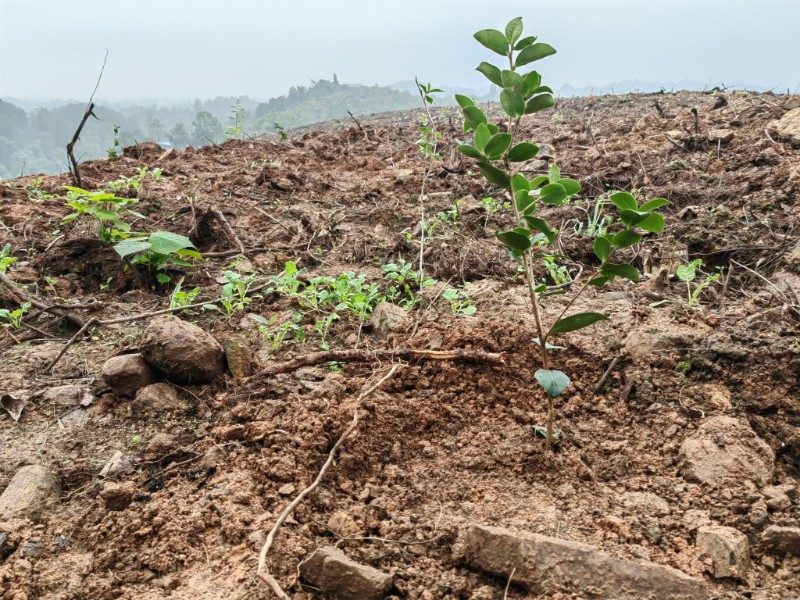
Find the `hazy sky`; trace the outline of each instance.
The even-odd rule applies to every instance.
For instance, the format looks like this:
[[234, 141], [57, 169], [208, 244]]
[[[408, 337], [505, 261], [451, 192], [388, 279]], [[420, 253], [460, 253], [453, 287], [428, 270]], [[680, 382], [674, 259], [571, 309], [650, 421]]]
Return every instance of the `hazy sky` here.
[[110, 56], [97, 97], [114, 100], [145, 97], [169, 99], [239, 95], [269, 97], [285, 93], [290, 86], [338, 74], [340, 82], [387, 84], [415, 77], [441, 85], [484, 87], [484, 79], [472, 69], [482, 60], [501, 59], [480, 47], [470, 36], [479, 28], [502, 28], [511, 17], [523, 16], [527, 34], [533, 34], [557, 48], [559, 54], [539, 64], [545, 82], [553, 87], [602, 85], [629, 79], [659, 82], [690, 80], [713, 83], [761, 85], [796, 91], [800, 83], [800, 0], [261, 0], [0, 0], [0, 97], [74, 98], [85, 100], [93, 88], [106, 47]]

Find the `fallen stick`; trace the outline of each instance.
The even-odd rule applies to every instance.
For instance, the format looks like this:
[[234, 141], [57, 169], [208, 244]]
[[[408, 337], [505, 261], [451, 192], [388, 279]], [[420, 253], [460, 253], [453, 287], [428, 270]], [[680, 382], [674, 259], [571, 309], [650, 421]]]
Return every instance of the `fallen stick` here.
[[8, 277], [6, 274], [0, 271], [0, 281], [16, 296], [26, 302], [30, 302], [32, 306], [42, 311], [47, 312], [66, 319], [79, 328], [83, 327], [85, 323], [81, 318], [71, 314], [59, 307], [55, 307], [41, 302], [34, 297], [28, 294]]
[[216, 205], [212, 205], [209, 210], [214, 217], [219, 221], [225, 232], [239, 250], [239, 254], [246, 254], [246, 250], [245, 247], [223, 214]]
[[386, 381], [394, 375], [400, 365], [396, 364], [375, 384], [366, 390], [361, 392], [355, 401], [353, 420], [329, 452], [327, 460], [321, 468], [315, 480], [296, 497], [284, 510], [280, 515], [269, 533], [259, 555], [257, 576], [267, 583], [275, 594], [282, 600], [291, 600], [290, 596], [286, 593], [274, 577], [270, 574], [266, 564], [266, 559], [278, 530], [290, 515], [304, 499], [319, 486], [324, 476], [331, 465], [339, 448], [358, 424], [359, 418], [358, 410], [362, 401], [373, 393]]
[[442, 351], [407, 349], [385, 350], [364, 350], [351, 349], [347, 350], [335, 350], [312, 353], [287, 361], [269, 365], [257, 374], [243, 379], [244, 382], [253, 381], [265, 375], [273, 375], [296, 370], [302, 367], [317, 365], [332, 362], [369, 362], [383, 360], [459, 360], [467, 362], [479, 362], [502, 366], [506, 364], [501, 354], [487, 352], [479, 350], [470, 351], [464, 350], [446, 350]]

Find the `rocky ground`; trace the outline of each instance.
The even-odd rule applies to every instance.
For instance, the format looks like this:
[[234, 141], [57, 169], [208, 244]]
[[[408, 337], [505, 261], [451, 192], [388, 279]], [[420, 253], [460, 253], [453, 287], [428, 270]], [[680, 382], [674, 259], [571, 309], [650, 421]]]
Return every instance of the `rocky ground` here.
[[[527, 121], [525, 136], [546, 150], [526, 168], [542, 173], [553, 160], [583, 187], [577, 203], [545, 215], [561, 227], [555, 266], [583, 281], [596, 267], [589, 228], [597, 197], [615, 189], [671, 199], [665, 234], [648, 237], [627, 256], [649, 275], [637, 284], [617, 282], [581, 298], [574, 308], [604, 312], [613, 320], [558, 337], [557, 365], [574, 380], [557, 404], [558, 451], [549, 453], [537, 431], [545, 422], [546, 402], [532, 374], [539, 366], [526, 296], [514, 263], [493, 236], [513, 219], [502, 195], [454, 151], [462, 132], [458, 111], [436, 110], [442, 156], [425, 183], [424, 273], [439, 282], [420, 291], [400, 287], [387, 304], [374, 305], [393, 285], [383, 267], [419, 261], [420, 193], [428, 164], [415, 144], [420, 110], [294, 130], [288, 139], [240, 140], [177, 153], [146, 144], [126, 149], [123, 158], [81, 165], [82, 187], [137, 199], [135, 231], [172, 231], [190, 237], [205, 259], [171, 267], [167, 284], [129, 266], [98, 235], [96, 221], [85, 216], [63, 226], [68, 175], [0, 181], [0, 239], [17, 259], [0, 278], [0, 307], [13, 311], [32, 301], [20, 328], [7, 323], [0, 336], [0, 599], [273, 598], [257, 574], [259, 553], [280, 514], [315, 478], [352, 420], [358, 398], [396, 366], [395, 373], [359, 402], [359, 421], [316, 488], [285, 519], [264, 564], [292, 598], [720, 598], [765, 600], [800, 598], [800, 235], [800, 98], [727, 91], [566, 99]], [[698, 281], [723, 268], [691, 308], [675, 267], [699, 257], [708, 265]], [[300, 293], [316, 285], [330, 292], [339, 283], [357, 291], [346, 306], [315, 307]], [[221, 302], [227, 271], [250, 288], [229, 314]], [[197, 308], [160, 316], [178, 280]], [[570, 296], [546, 298], [545, 316], [554, 319]], [[81, 326], [91, 325], [59, 356]]]

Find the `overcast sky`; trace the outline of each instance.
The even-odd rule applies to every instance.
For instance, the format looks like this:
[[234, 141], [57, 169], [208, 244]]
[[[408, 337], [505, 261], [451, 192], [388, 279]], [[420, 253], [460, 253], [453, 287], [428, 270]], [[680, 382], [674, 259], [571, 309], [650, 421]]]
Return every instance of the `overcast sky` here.
[[470, 36], [479, 28], [503, 28], [508, 19], [522, 15], [527, 32], [556, 47], [559, 54], [539, 64], [547, 85], [598, 86], [625, 80], [664, 82], [688, 80], [712, 83], [745, 84], [796, 91], [800, 85], [800, 0], [316, 0], [0, 0], [0, 98], [17, 97], [86, 99], [93, 88], [106, 47], [110, 56], [97, 97], [108, 99], [159, 98], [169, 99], [242, 95], [265, 98], [285, 93], [290, 86], [337, 75], [342, 83], [387, 84], [418, 77], [442, 86], [484, 87], [484, 80], [473, 68], [482, 60], [501, 59], [479, 46]]

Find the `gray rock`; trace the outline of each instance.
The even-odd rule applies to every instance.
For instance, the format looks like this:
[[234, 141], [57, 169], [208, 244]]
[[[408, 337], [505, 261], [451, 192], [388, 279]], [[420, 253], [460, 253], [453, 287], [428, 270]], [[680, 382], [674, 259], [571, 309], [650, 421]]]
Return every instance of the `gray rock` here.
[[137, 416], [154, 416], [176, 412], [182, 412], [188, 410], [190, 403], [182, 398], [176, 388], [169, 384], [161, 382], [146, 386], [138, 391], [134, 400], [130, 405], [132, 413]]
[[627, 508], [644, 514], [658, 517], [668, 515], [670, 511], [669, 503], [664, 499], [652, 493], [646, 492], [627, 492], [622, 497], [623, 505]]
[[89, 406], [93, 401], [94, 397], [88, 386], [73, 385], [66, 385], [49, 388], [42, 392], [41, 396], [43, 401], [65, 407], [75, 407], [81, 405]]
[[40, 547], [41, 541], [41, 537], [32, 537], [22, 544], [19, 554], [20, 558], [30, 558], [34, 557], [38, 554]]
[[378, 339], [385, 339], [395, 330], [410, 323], [410, 318], [406, 310], [399, 306], [388, 302], [382, 302], [375, 307], [370, 323], [374, 334]]
[[113, 356], [102, 365], [102, 379], [112, 390], [117, 396], [130, 397], [134, 396], [139, 389], [154, 383], [158, 380], [157, 374], [144, 359], [140, 353]]
[[173, 316], [164, 316], [153, 319], [146, 328], [140, 340], [140, 349], [143, 356], [150, 365], [162, 373], [169, 379], [179, 383], [200, 383], [209, 382], [222, 374], [225, 369], [224, 351], [220, 343], [209, 334], [199, 327]]
[[305, 561], [299, 566], [301, 578], [319, 589], [324, 593], [334, 595], [341, 600], [378, 600], [385, 597], [392, 584], [392, 576], [369, 566], [362, 565], [353, 561], [347, 557], [339, 550], [333, 547], [320, 547]]
[[645, 561], [618, 559], [586, 544], [534, 534], [518, 535], [500, 528], [480, 526], [471, 526], [465, 535], [465, 561], [471, 566], [505, 579], [515, 570], [514, 582], [525, 587], [531, 594], [552, 594], [565, 589], [582, 597], [622, 600], [656, 599], [661, 600], [701, 600], [707, 597], [705, 583], [672, 568]]
[[800, 527], [777, 526], [773, 525], [768, 527], [762, 534], [761, 541], [766, 548], [775, 553], [784, 554], [792, 554], [800, 556]]
[[680, 453], [685, 469], [684, 475], [687, 480], [707, 483], [728, 480], [734, 481], [751, 480], [760, 485], [766, 485], [772, 478], [774, 467], [774, 454], [769, 446], [755, 434], [746, 421], [720, 415], [706, 420], [694, 434], [686, 439], [681, 446]]
[[716, 578], [729, 578], [744, 579], [750, 567], [750, 556], [749, 543], [746, 536], [734, 528], [722, 526], [706, 526], [698, 528], [696, 540], [696, 547], [703, 553], [709, 556], [712, 562], [712, 575]]
[[37, 465], [30, 465], [22, 468], [16, 473], [0, 497], [0, 519], [10, 519], [20, 516], [33, 516], [42, 510], [50, 503], [54, 503], [58, 500], [60, 493], [60, 487], [54, 474], [45, 467]]

